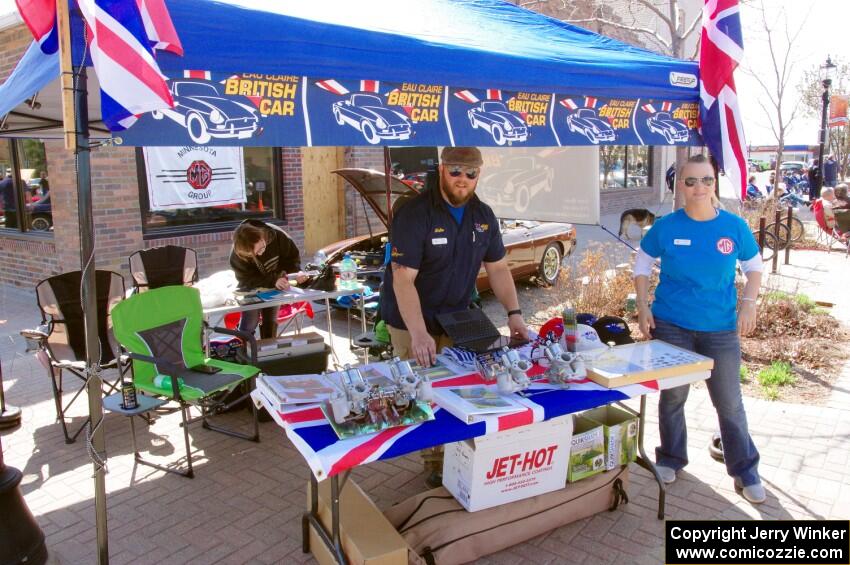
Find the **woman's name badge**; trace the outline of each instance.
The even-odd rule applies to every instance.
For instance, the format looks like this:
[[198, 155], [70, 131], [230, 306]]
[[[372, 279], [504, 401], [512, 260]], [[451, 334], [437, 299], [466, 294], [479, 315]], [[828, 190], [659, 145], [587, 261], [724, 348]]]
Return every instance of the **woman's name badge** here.
[[674, 245], [679, 246], [690, 246], [691, 244], [691, 240], [689, 239], [674, 239]]
[[446, 245], [448, 241], [447, 238], [432, 238], [432, 245]]

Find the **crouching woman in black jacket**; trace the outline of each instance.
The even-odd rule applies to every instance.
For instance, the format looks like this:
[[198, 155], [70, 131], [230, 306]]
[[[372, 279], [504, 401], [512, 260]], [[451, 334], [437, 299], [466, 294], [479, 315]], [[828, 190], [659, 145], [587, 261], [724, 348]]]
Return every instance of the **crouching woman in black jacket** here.
[[[308, 278], [300, 269], [300, 254], [294, 242], [283, 229], [277, 226], [257, 220], [248, 219], [242, 222], [234, 232], [233, 245], [229, 261], [234, 272], [240, 289], [275, 288], [279, 290], [287, 290], [290, 286], [287, 277], [287, 273], [296, 273], [296, 282], [303, 283]], [[240, 330], [253, 333], [258, 325], [261, 311], [263, 320], [260, 332], [260, 338], [275, 337], [277, 326], [276, 322], [278, 306], [261, 309], [248, 310], [241, 313]]]

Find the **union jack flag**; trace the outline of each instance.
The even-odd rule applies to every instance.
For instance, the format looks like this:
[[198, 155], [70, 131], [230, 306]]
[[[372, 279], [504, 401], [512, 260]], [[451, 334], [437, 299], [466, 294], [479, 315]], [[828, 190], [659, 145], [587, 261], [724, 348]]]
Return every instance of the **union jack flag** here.
[[[92, 59], [101, 86], [101, 108], [104, 121], [112, 131], [120, 131], [132, 125], [140, 114], [155, 110], [173, 107], [173, 100], [166, 84], [166, 80], [154, 58], [154, 49], [166, 50], [182, 56], [183, 50], [163, 0], [77, 0], [89, 30], [87, 39]], [[15, 0], [22, 18], [45, 53], [55, 53], [59, 47], [56, 38], [56, 0]]]
[[[263, 397], [259, 388], [253, 394], [255, 400], [265, 406], [278, 424], [283, 427], [289, 439], [305, 459], [317, 479], [322, 480], [359, 465], [400, 456], [438, 445], [472, 438], [550, 419], [705, 379], [709, 372], [693, 374], [608, 389], [587, 379], [570, 385], [570, 389], [554, 388], [545, 379], [536, 381], [518, 401], [526, 407], [524, 411], [503, 415], [482, 416], [469, 425], [438, 406], [434, 410], [434, 420], [408, 426], [392, 428], [375, 433], [340, 441], [319, 405], [302, 405], [283, 412], [273, 409], [271, 402]], [[433, 386], [458, 388], [488, 385], [479, 374], [476, 373], [434, 381]], [[544, 369], [535, 364], [528, 376], [540, 375]]]
[[707, 145], [733, 186], [738, 187], [741, 198], [745, 197], [746, 190], [745, 139], [734, 79], [734, 71], [743, 58], [743, 45], [738, 0], [705, 0], [702, 17], [703, 22], [700, 52], [700, 116], [702, 133]]

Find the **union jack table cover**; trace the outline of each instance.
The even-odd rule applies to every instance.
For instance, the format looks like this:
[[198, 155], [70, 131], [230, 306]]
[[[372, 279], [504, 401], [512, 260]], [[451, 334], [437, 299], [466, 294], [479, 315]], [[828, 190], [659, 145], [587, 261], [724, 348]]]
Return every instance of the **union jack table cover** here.
[[[514, 399], [526, 406], [527, 410], [503, 415], [481, 416], [479, 421], [467, 425], [446, 410], [434, 404], [434, 420], [407, 426], [393, 428], [354, 438], [340, 440], [318, 404], [293, 406], [285, 411], [274, 410], [270, 402], [256, 389], [253, 393], [254, 401], [268, 410], [276, 423], [284, 429], [289, 439], [305, 459], [315, 476], [320, 481], [354, 467], [375, 461], [393, 458], [431, 447], [494, 433], [582, 411], [706, 379], [711, 375], [709, 370], [684, 375], [608, 389], [587, 379], [571, 383], [568, 389], [552, 386], [544, 379], [536, 380], [523, 396], [514, 395]], [[458, 387], [490, 385], [476, 371], [467, 375], [433, 381], [433, 387]], [[544, 372], [543, 368], [535, 364], [528, 374], [533, 377]]]

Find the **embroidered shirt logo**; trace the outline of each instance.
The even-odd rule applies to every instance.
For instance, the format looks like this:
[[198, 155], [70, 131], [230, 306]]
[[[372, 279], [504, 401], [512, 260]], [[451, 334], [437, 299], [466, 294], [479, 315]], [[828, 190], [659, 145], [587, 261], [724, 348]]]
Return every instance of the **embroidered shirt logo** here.
[[716, 245], [717, 249], [721, 254], [726, 255], [731, 254], [734, 250], [734, 243], [730, 238], [724, 237], [718, 240]]
[[434, 233], [443, 233], [446, 231], [445, 228], [441, 227], [437, 227], [434, 229]]
[[489, 224], [483, 223], [475, 223], [474, 226], [475, 231], [482, 233], [488, 230], [489, 228]]
[[399, 251], [396, 247], [392, 247], [391, 253], [391, 257], [395, 258], [398, 257], [403, 257], [404, 255], [403, 253]]

